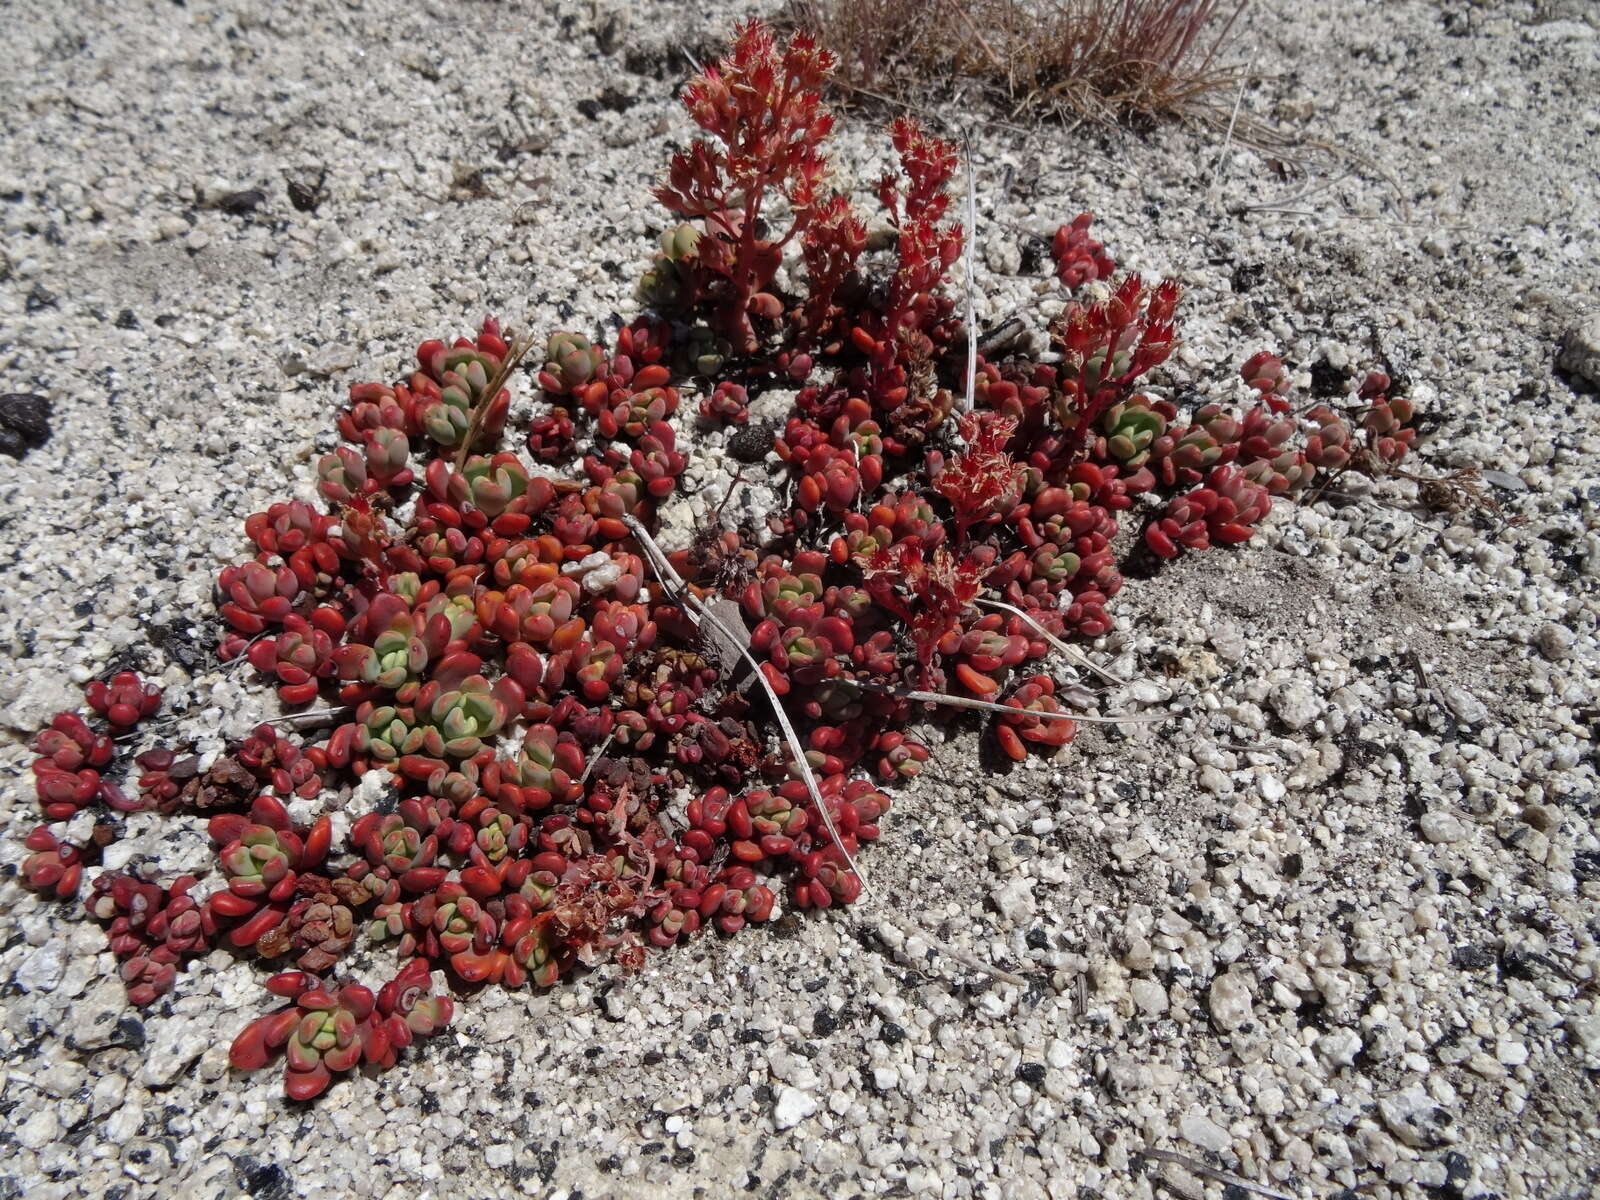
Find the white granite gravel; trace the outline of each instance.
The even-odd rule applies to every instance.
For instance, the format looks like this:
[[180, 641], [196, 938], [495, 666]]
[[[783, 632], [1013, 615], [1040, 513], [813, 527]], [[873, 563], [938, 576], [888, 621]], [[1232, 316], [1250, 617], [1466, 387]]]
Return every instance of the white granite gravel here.
[[[543, 995], [488, 992], [464, 1004], [456, 1027], [383, 1078], [349, 1077], [308, 1110], [285, 1104], [273, 1075], [229, 1072], [226, 1042], [263, 999], [253, 970], [220, 951], [195, 963], [153, 1012], [125, 1011], [99, 929], [0, 880], [0, 1197], [843, 1196], [1241, 1196], [1228, 1185], [1140, 1151], [1169, 1151], [1291, 1197], [1584, 1197], [1600, 1191], [1600, 848], [1594, 734], [1600, 654], [1600, 415], [1591, 355], [1600, 296], [1600, 30], [1592, 3], [1272, 1], [1255, 4], [1238, 47], [1267, 77], [1243, 96], [1242, 113], [1290, 132], [1285, 146], [1174, 126], [1143, 133], [984, 124], [975, 132], [985, 312], [1048, 312], [1057, 292], [1035, 276], [1040, 234], [1089, 207], [1122, 264], [1185, 282], [1184, 337], [1165, 384], [1234, 396], [1234, 366], [1256, 348], [1279, 347], [1302, 381], [1386, 360], [1430, 417], [1417, 474], [1479, 469], [1494, 507], [1437, 508], [1432, 490], [1395, 479], [1275, 513], [1265, 537], [1127, 582], [1100, 657], [1133, 683], [1106, 698], [1117, 709], [1176, 708], [1165, 725], [1083, 733], [1060, 759], [1001, 770], [962, 726], [900, 801], [864, 865], [891, 910], [1032, 981], [1022, 989], [977, 980], [874, 916], [796, 921], [658, 956], [635, 977], [605, 969]], [[13, 0], [0, 105], [0, 392], [41, 392], [55, 404], [50, 442], [0, 466], [0, 752], [6, 864], [35, 820], [23, 740], [88, 678], [129, 663], [156, 674], [190, 715], [170, 732], [212, 749], [267, 709], [258, 684], [211, 668], [210, 580], [241, 548], [242, 517], [308, 482], [344, 385], [397, 369], [420, 337], [467, 331], [489, 309], [520, 325], [602, 332], [623, 312], [659, 221], [644, 191], [688, 129], [671, 92], [738, 10], [662, 3], [53, 3]], [[884, 158], [883, 111], [865, 107], [842, 122], [840, 177], [869, 180]], [[129, 849], [175, 872], [205, 853], [197, 830], [131, 818]], [[727, 478], [709, 438], [696, 479]], [[314, 213], [292, 205], [288, 184], [323, 195]]]

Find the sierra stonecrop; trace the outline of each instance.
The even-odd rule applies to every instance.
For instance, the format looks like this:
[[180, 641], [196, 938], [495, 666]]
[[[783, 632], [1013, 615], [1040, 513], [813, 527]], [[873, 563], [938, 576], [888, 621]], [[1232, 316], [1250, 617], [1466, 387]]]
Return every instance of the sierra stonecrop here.
[[[28, 836], [22, 879], [46, 897], [72, 899], [89, 879], [88, 912], [104, 925], [131, 1003], [150, 1005], [211, 945], [279, 967], [265, 985], [284, 1005], [240, 1031], [230, 1061], [246, 1070], [283, 1058], [286, 1093], [308, 1100], [363, 1063], [381, 1070], [451, 1019], [433, 974], [459, 985], [544, 986], [609, 957], [627, 967], [709, 927], [728, 934], [793, 909], [854, 903], [864, 887], [853, 865], [892, 807], [884, 787], [918, 775], [931, 752], [906, 731], [930, 712], [909, 687], [1001, 707], [987, 729], [1003, 755], [1053, 754], [1073, 739], [1079, 695], [1042, 670], [1054, 640], [1109, 632], [1123, 522], [1141, 522], [1143, 554], [1163, 557], [1249, 539], [1275, 502], [1289, 502], [1323, 472], [1388, 469], [1413, 446], [1412, 407], [1381, 372], [1364, 377], [1350, 403], [1297, 411], [1291, 369], [1273, 354], [1251, 355], [1229, 395], [1178, 400], [1160, 370], [1177, 345], [1178, 287], [1122, 276], [1082, 214], [1056, 236], [1057, 273], [1070, 290], [1049, 360], [977, 357], [972, 412], [955, 415], [965, 388], [964, 328], [944, 281], [965, 240], [951, 203], [957, 149], [902, 117], [889, 130], [896, 165], [875, 188], [895, 236], [872, 239], [853, 198], [830, 191], [823, 92], [832, 58], [801, 35], [784, 45], [757, 21], [739, 27], [730, 55], [684, 91], [704, 137], [673, 156], [660, 196], [671, 226], [639, 290], [651, 307], [602, 343], [560, 330], [548, 335], [523, 453], [506, 444], [513, 348], [492, 318], [470, 339], [424, 341], [394, 383], [357, 383], [333, 422], [344, 442], [318, 464], [318, 504], [286, 499], [244, 520], [249, 555], [217, 577], [222, 658], [244, 657], [302, 717], [305, 742], [264, 725], [215, 756], [145, 745], [125, 789], [115, 741], [156, 710], [161, 693], [122, 672], [87, 689], [92, 717], [63, 713], [33, 740], [35, 786], [45, 820], [65, 823], [87, 810], [204, 814], [222, 887], [99, 868], [110, 822], [85, 837], [42, 826]], [[704, 424], [744, 424], [764, 390], [797, 390], [771, 445], [788, 501], [757, 522], [724, 527], [716, 512], [669, 564], [732, 635], [712, 638], [645, 566], [639, 530], [678, 492], [695, 446], [679, 406], [691, 387]], [[386, 799], [347, 830], [323, 808], [378, 772]], [[394, 958], [392, 979], [375, 991], [337, 973], [361, 943]], [[816, 796], [771, 728], [768, 688], [793, 723]]]

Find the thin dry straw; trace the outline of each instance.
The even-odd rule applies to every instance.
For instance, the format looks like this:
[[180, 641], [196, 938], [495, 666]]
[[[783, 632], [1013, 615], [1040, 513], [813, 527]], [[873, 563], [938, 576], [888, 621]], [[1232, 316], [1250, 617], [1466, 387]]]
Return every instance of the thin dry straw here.
[[1168, 712], [1110, 716], [1087, 715], [1076, 713], [1034, 710], [979, 699], [921, 690], [895, 688], [869, 681], [852, 681], [840, 680], [841, 686], [854, 686], [865, 690], [911, 700], [953, 707], [1011, 715], [1019, 715], [1046, 720], [1056, 720], [1095, 724], [1137, 724], [1156, 723], [1173, 718], [1176, 714]]
[[1141, 1156], [1152, 1160], [1176, 1165], [1203, 1177], [1274, 1200], [1295, 1200], [1290, 1194], [1261, 1185], [1237, 1175], [1217, 1169], [1189, 1156], [1156, 1149], [1146, 1149], [1139, 1152]]
[[977, 361], [977, 331], [975, 309], [976, 288], [973, 265], [976, 218], [975, 197], [975, 178], [971, 145], [970, 131], [964, 130], [963, 135], [967, 180], [965, 226], [965, 253], [967, 365], [963, 412], [971, 412], [974, 408]]
[[1095, 674], [1105, 681], [1119, 686], [1129, 682], [1116, 676], [1097, 665], [1084, 654], [1055, 636], [1025, 610], [1002, 601], [980, 597], [976, 602], [980, 605], [1003, 610], [1014, 614], [1026, 622], [1055, 648], [1074, 662]]

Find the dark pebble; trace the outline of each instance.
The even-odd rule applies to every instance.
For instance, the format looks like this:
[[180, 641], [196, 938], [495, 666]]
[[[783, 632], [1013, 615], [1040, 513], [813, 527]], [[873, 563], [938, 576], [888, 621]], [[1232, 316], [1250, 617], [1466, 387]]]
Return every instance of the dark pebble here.
[[728, 441], [728, 452], [738, 461], [744, 463], [754, 463], [762, 461], [772, 448], [775, 434], [774, 426], [767, 423], [754, 423], [741, 427], [732, 434]]
[[252, 188], [225, 193], [213, 202], [213, 207], [220, 211], [236, 216], [249, 215], [264, 203], [267, 197], [264, 189]]
[[274, 1163], [261, 1163], [247, 1157], [238, 1161], [237, 1179], [238, 1185], [258, 1200], [285, 1200], [292, 1192], [289, 1176], [282, 1167]]
[[0, 396], [0, 452], [19, 459], [29, 450], [44, 445], [50, 437], [51, 402], [43, 396], [29, 393], [8, 393]]

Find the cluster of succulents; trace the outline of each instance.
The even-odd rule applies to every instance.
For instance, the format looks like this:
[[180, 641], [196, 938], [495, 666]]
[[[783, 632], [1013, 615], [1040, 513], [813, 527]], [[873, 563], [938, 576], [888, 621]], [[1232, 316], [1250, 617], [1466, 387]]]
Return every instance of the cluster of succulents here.
[[364, 1062], [384, 1070], [396, 1064], [398, 1050], [440, 1031], [453, 1016], [453, 1002], [449, 997], [429, 995], [430, 979], [422, 958], [412, 961], [376, 993], [360, 984], [327, 985], [303, 970], [278, 973], [265, 982], [269, 993], [291, 1001], [287, 1007], [253, 1021], [242, 1030], [230, 1047], [230, 1064], [250, 1071], [266, 1066], [282, 1052], [285, 1060], [284, 1091], [292, 1100], [310, 1100], [328, 1089], [335, 1072], [344, 1073]]
[[[86, 903], [107, 928], [133, 1003], [148, 1004], [172, 988], [185, 959], [218, 944], [278, 968], [266, 987], [289, 1005], [245, 1027], [231, 1061], [253, 1069], [284, 1053], [288, 1095], [307, 1099], [362, 1061], [380, 1068], [451, 1019], [451, 1000], [427, 995], [433, 971], [462, 984], [546, 987], [607, 955], [625, 966], [708, 927], [730, 935], [781, 910], [851, 904], [863, 890], [853, 862], [892, 805], [886, 787], [916, 775], [930, 754], [906, 729], [929, 715], [928, 690], [998, 707], [990, 736], [1009, 759], [1054, 752], [1073, 738], [1071, 698], [1042, 667], [1054, 639], [1109, 631], [1108, 604], [1124, 583], [1112, 550], [1123, 514], [1146, 518], [1144, 543], [1156, 556], [1247, 540], [1273, 502], [1362, 459], [1396, 462], [1411, 442], [1410, 407], [1375, 373], [1361, 386], [1359, 455], [1349, 420], [1327, 407], [1296, 413], [1288, 369], [1270, 353], [1252, 356], [1240, 372], [1253, 403], [1176, 405], [1145, 379], [1176, 346], [1177, 285], [1121, 278], [1082, 215], [1056, 236], [1060, 275], [1077, 293], [1053, 328], [1053, 358], [978, 361], [971, 411], [963, 411], [962, 326], [941, 282], [962, 254], [962, 228], [947, 217], [956, 150], [902, 117], [890, 131], [900, 167], [876, 188], [895, 236], [874, 242], [848, 198], [827, 192], [821, 93], [831, 59], [798, 34], [785, 48], [757, 22], [740, 28], [732, 54], [684, 93], [708, 139], [675, 156], [660, 197], [677, 220], [639, 290], [652, 307], [604, 345], [571, 331], [547, 337], [525, 456], [505, 447], [512, 370], [526, 345], [486, 319], [476, 338], [422, 343], [404, 380], [356, 385], [334, 423], [345, 442], [318, 465], [320, 506], [285, 500], [244, 521], [253, 552], [218, 577], [222, 659], [245, 659], [291, 709], [326, 704], [333, 724], [306, 745], [266, 724], [207, 764], [160, 745], [138, 754], [136, 788], [103, 779], [115, 746], [81, 716], [63, 713], [35, 740], [37, 789], [46, 818], [65, 822], [90, 805], [204, 816], [218, 855], [212, 879], [157, 882], [137, 870], [100, 873]], [[679, 396], [696, 387], [703, 423], [744, 423], [752, 394], [799, 385], [791, 414], [772, 444], [791, 499], [760, 528], [722, 528], [719, 515], [668, 560], [692, 598], [655, 578], [633, 529], [650, 527], [687, 467]], [[41, 826], [22, 875], [46, 895], [75, 896], [96, 852]], [[290, 801], [340, 797], [374, 771], [395, 800], [350, 822], [294, 823]], [[121, 674], [86, 697], [116, 732], [154, 711], [160, 694]], [[394, 958], [393, 979], [377, 991], [329, 978], [357, 946]], [[768, 691], [799, 730], [801, 762], [775, 734]], [[703, 606], [742, 629], [732, 648], [695, 619]]]

